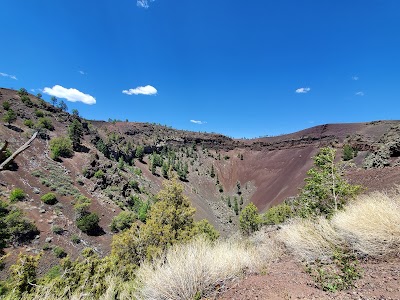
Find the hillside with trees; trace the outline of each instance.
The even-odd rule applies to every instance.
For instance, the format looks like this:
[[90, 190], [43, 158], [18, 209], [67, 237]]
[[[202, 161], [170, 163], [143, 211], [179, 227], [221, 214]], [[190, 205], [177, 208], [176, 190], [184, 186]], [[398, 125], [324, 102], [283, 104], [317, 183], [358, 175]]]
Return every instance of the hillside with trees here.
[[[286, 135], [248, 140], [230, 138], [219, 134], [182, 131], [158, 124], [126, 122], [117, 120], [97, 121], [83, 119], [76, 109], [68, 113], [68, 106], [54, 96], [49, 103], [23, 89], [16, 91], [0, 88], [0, 106], [3, 123], [0, 129], [0, 227], [1, 272], [0, 297], [7, 299], [195, 299], [234, 297], [235, 289], [229, 284], [244, 276], [260, 284], [269, 271], [286, 265], [294, 270], [307, 270], [299, 275], [305, 285], [312, 283], [313, 287], [304, 298], [314, 296], [328, 300], [335, 293], [346, 300], [348, 289], [359, 296], [374, 298], [376, 293], [387, 293], [394, 300], [400, 292], [392, 279], [398, 276], [400, 236], [399, 194], [395, 189], [400, 177], [400, 121], [381, 121], [365, 123], [323, 125]], [[373, 262], [392, 276], [387, 276], [387, 286], [393, 291], [386, 291], [378, 284], [376, 289], [363, 291], [358, 282], [368, 285], [377, 273], [371, 266]], [[286, 297], [278, 291], [258, 291], [267, 298], [280, 299]], [[253, 296], [241, 294], [240, 299]], [[252, 281], [243, 281], [244, 287]]]

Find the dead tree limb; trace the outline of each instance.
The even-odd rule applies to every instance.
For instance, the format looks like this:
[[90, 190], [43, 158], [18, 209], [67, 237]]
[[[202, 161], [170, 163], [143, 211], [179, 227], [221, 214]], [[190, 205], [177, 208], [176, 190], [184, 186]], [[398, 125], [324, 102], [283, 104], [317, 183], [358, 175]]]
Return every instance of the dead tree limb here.
[[16, 150], [13, 154], [2, 163], [0, 165], [0, 171], [1, 171], [12, 161], [22, 152], [28, 148], [32, 142], [36, 137], [38, 133], [39, 132], [35, 132], [31, 138], [22, 146]]

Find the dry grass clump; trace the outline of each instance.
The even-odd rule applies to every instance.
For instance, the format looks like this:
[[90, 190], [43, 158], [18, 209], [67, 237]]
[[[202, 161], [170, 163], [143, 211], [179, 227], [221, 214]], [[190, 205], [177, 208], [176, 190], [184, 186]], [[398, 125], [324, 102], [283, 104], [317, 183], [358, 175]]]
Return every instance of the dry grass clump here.
[[322, 217], [315, 219], [294, 219], [289, 224], [284, 225], [278, 237], [293, 254], [305, 261], [309, 262], [317, 260], [325, 261], [329, 261], [332, 257], [335, 250], [342, 249], [353, 251], [363, 256], [376, 257], [380, 257], [400, 253], [400, 192], [395, 193], [388, 194], [381, 192], [377, 192], [366, 195], [359, 196], [355, 201], [346, 206], [344, 210], [337, 212], [330, 221]]
[[142, 265], [138, 271], [137, 278], [140, 286], [136, 295], [138, 299], [168, 299], [175, 300], [192, 299], [205, 294], [218, 284], [223, 281], [235, 278], [246, 271], [250, 272], [258, 270], [263, 265], [257, 254], [257, 249], [242, 242], [236, 241], [221, 241], [214, 243], [201, 239], [196, 239], [186, 244], [178, 245], [170, 249], [164, 258], [155, 262]]
[[345, 210], [337, 213], [332, 219], [332, 224], [340, 236], [348, 243], [350, 247], [363, 255], [374, 257], [380, 257], [400, 252], [400, 192], [389, 194], [378, 192], [370, 194], [361, 196], [354, 202], [347, 206]]
[[253, 235], [249, 237], [249, 241], [256, 249], [257, 255], [262, 262], [266, 264], [280, 258], [284, 252], [284, 248], [282, 243], [276, 239], [276, 235], [278, 231], [275, 229], [271, 230], [267, 227], [263, 227], [258, 231], [256, 231]]
[[295, 219], [283, 226], [277, 237], [296, 257], [307, 262], [316, 261], [314, 260], [328, 261], [331, 259], [336, 248], [340, 246], [343, 242], [341, 238], [331, 225], [327, 219], [321, 217], [317, 220], [303, 219]]

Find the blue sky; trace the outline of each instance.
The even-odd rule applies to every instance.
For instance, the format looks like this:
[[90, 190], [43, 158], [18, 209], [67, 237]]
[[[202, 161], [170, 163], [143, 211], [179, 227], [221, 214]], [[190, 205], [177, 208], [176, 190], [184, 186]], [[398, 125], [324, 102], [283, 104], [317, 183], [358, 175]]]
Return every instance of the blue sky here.
[[293, 132], [319, 124], [368, 121], [383, 119], [399, 119], [400, 55], [400, 0], [343, 0], [319, 1], [311, 0], [247, 1], [225, 0], [157, 0], [153, 1], [121, 0], [117, 1], [105, 0], [1, 0], [0, 25], [1, 40], [0, 55], [0, 86], [40, 91], [47, 100], [54, 94], [63, 97], [70, 109], [75, 108], [87, 119], [115, 119], [161, 123], [179, 129], [222, 133], [234, 137], [252, 137]]

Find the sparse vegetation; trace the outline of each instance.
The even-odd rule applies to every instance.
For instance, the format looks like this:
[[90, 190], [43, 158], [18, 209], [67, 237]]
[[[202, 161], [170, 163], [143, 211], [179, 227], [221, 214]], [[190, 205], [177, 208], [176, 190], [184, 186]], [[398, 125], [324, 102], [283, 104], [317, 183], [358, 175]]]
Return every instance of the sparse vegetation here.
[[258, 230], [259, 230], [260, 224], [260, 219], [257, 208], [253, 203], [249, 203], [242, 211], [240, 214], [239, 219], [241, 232], [246, 235], [249, 235]]
[[43, 117], [39, 118], [35, 126], [38, 129], [46, 129], [52, 131], [54, 130], [54, 127], [52, 123], [51, 119], [50, 119], [46, 117]]
[[81, 140], [83, 136], [83, 131], [82, 124], [77, 120], [79, 119], [74, 119], [72, 123], [68, 128], [68, 133], [69, 137], [72, 142], [73, 148], [75, 150], [79, 150], [79, 149], [81, 145]]
[[63, 258], [67, 256], [67, 254], [64, 249], [58, 246], [57, 246], [53, 248], [53, 252], [57, 258]]
[[24, 120], [24, 125], [30, 128], [33, 128], [34, 126], [34, 124], [32, 120], [28, 119], [26, 120]]
[[12, 245], [16, 246], [20, 244], [24, 243], [32, 239], [38, 232], [36, 226], [29, 220], [25, 217], [21, 210], [13, 206], [8, 205], [2, 201], [0, 201], [0, 255], [3, 249], [8, 245]]
[[58, 201], [56, 195], [53, 193], [48, 193], [44, 195], [41, 198], [41, 199], [45, 204], [52, 205], [56, 204]]
[[53, 226], [52, 227], [52, 232], [58, 235], [60, 235], [64, 232], [63, 228], [57, 225]]
[[357, 156], [357, 152], [354, 148], [347, 144], [346, 143], [343, 147], [343, 153], [342, 157], [344, 161], [348, 161], [352, 159]]
[[98, 179], [103, 178], [104, 174], [105, 173], [101, 170], [99, 170], [95, 172], [94, 177]]
[[80, 217], [76, 219], [76, 224], [77, 226], [81, 231], [91, 235], [95, 234], [99, 229], [99, 224], [98, 226], [99, 219], [98, 215], [95, 213], [82, 213]]
[[306, 218], [312, 216], [324, 215], [329, 216], [343, 207], [348, 200], [354, 198], [361, 190], [361, 186], [357, 185], [353, 185], [347, 182], [343, 175], [344, 171], [343, 164], [335, 162], [336, 154], [336, 150], [332, 148], [327, 147], [321, 149], [319, 153], [314, 157], [314, 167], [307, 172], [308, 177], [305, 180], [306, 183], [300, 194], [294, 202], [295, 213], [300, 216]]
[[11, 203], [18, 202], [16, 201], [21, 201], [25, 200], [26, 196], [25, 192], [21, 189], [20, 188], [16, 188], [12, 190], [10, 194], [10, 198], [9, 198]]
[[17, 120], [17, 116], [15, 112], [11, 109], [7, 110], [3, 117], [3, 121], [7, 123], [9, 125]]
[[132, 223], [136, 221], [137, 217], [135, 213], [130, 211], [123, 211], [112, 219], [112, 223], [110, 225], [110, 229], [114, 232], [118, 232], [122, 231], [131, 227]]
[[51, 158], [55, 160], [57, 160], [61, 157], [71, 157], [73, 154], [73, 149], [72, 142], [69, 138], [65, 137], [56, 137], [58, 138], [53, 138], [50, 142]]
[[8, 111], [11, 107], [10, 103], [8, 101], [4, 101], [2, 105], [4, 110]]
[[284, 222], [288, 219], [294, 215], [290, 206], [284, 203], [279, 205], [274, 206], [269, 209], [263, 214], [261, 216], [261, 220], [262, 224], [267, 225], [273, 225], [280, 224]]

